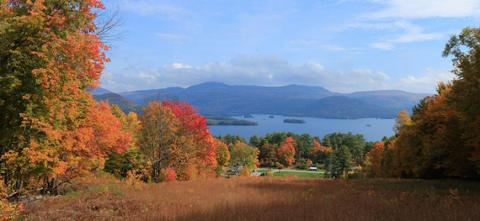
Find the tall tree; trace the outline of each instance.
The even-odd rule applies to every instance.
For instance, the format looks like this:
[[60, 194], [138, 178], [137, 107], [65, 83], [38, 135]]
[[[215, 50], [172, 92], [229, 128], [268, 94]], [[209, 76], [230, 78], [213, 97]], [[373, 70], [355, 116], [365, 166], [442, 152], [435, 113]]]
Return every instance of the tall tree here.
[[353, 166], [353, 159], [348, 147], [344, 146], [340, 146], [339, 148], [336, 148], [330, 156], [328, 160], [327, 167], [327, 173], [331, 176], [337, 178], [341, 177], [345, 178], [351, 170]]
[[162, 106], [161, 102], [151, 102], [144, 110], [144, 114], [142, 120], [142, 126], [140, 132], [139, 146], [141, 150], [152, 165], [151, 176], [153, 181], [157, 182], [161, 181], [161, 169], [171, 167], [173, 164], [174, 159], [180, 159], [179, 152], [177, 133], [178, 134], [180, 123], [171, 110]]
[[295, 161], [295, 156], [296, 150], [295, 145], [295, 141], [292, 137], [288, 137], [279, 147], [277, 151], [277, 153], [279, 161], [283, 166], [288, 167], [292, 165]]
[[383, 142], [378, 142], [373, 145], [373, 146], [371, 150], [366, 154], [366, 158], [364, 163], [366, 168], [365, 167], [368, 176], [375, 177], [383, 177], [383, 171], [382, 164], [384, 153], [385, 147], [385, 143]]
[[71, 160], [90, 158], [77, 149], [80, 143], [87, 140], [76, 134], [84, 125], [93, 102], [86, 88], [95, 87], [107, 59], [104, 53], [107, 48], [95, 33], [95, 10], [104, 8], [100, 0], [62, 0], [40, 1], [4, 0], [0, 2], [0, 83], [0, 111], [3, 115], [0, 119], [0, 137], [1, 173], [5, 183], [13, 189], [22, 189], [32, 185], [42, 185], [44, 190], [61, 183], [61, 177], [69, 173], [65, 166]]
[[447, 44], [444, 51], [444, 56], [452, 55], [455, 68], [453, 71], [457, 78], [452, 81], [452, 94], [451, 99], [452, 105], [461, 113], [463, 126], [465, 127], [465, 132], [462, 136], [465, 148], [471, 150], [469, 157], [471, 161], [475, 162], [477, 170], [477, 176], [480, 176], [480, 88], [480, 28], [465, 28], [459, 35], [453, 36]]

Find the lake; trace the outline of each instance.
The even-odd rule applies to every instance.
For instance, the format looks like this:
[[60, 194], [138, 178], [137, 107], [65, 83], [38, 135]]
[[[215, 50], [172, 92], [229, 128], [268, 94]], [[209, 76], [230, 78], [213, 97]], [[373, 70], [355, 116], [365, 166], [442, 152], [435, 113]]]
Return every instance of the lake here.
[[[354, 134], [363, 134], [365, 138], [370, 141], [377, 141], [381, 139], [385, 136], [392, 136], [394, 133], [393, 128], [395, 120], [393, 119], [377, 119], [373, 118], [355, 119], [331, 119], [315, 118], [293, 117], [289, 117], [274, 115], [274, 118], [269, 118], [270, 115], [253, 115], [253, 118], [233, 117], [239, 119], [244, 119], [257, 122], [258, 126], [235, 126], [231, 125], [227, 126], [209, 126], [211, 132], [216, 136], [229, 134], [241, 136], [248, 140], [252, 135], [262, 136], [274, 132], [292, 132], [298, 134], [306, 133], [323, 138], [323, 136], [330, 133], [339, 132], [345, 133], [350, 132]], [[293, 119], [291, 118], [304, 120], [307, 123], [301, 124], [292, 124], [283, 122], [284, 119]]]

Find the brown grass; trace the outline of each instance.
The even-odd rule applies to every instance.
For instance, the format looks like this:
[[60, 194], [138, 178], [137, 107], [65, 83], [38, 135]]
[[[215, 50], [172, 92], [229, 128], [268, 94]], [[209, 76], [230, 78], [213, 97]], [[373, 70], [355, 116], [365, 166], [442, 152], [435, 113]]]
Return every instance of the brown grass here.
[[142, 185], [133, 186], [115, 181], [91, 182], [80, 190], [60, 197], [51, 197], [25, 205], [25, 218], [31, 220], [222, 220], [382, 220], [480, 220], [480, 183], [464, 181], [384, 180], [329, 180], [271, 177], [217, 179]]

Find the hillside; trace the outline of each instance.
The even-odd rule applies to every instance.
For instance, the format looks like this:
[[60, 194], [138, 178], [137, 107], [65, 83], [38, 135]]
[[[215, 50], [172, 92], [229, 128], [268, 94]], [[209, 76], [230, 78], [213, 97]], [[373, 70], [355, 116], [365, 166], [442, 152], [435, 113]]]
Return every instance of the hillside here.
[[92, 96], [98, 101], [107, 101], [111, 104], [113, 104], [117, 105], [125, 112], [141, 112], [142, 110], [141, 106], [137, 105], [135, 102], [131, 101], [120, 95], [112, 92], [106, 92], [108, 93], [97, 94]]
[[[108, 100], [112, 103], [117, 103], [122, 107], [129, 107], [133, 104], [143, 106], [154, 100], [177, 100], [189, 102], [197, 108], [201, 114], [212, 116], [225, 116], [251, 114], [272, 114], [304, 117], [337, 118], [345, 119], [366, 118], [394, 118], [397, 113], [404, 109], [410, 110], [420, 100], [427, 95], [392, 90], [356, 92], [347, 94], [334, 92], [318, 86], [289, 85], [277, 87], [230, 85], [214, 82], [208, 82], [184, 88], [176, 87], [159, 89], [123, 92], [117, 94], [109, 93], [95, 97]], [[120, 100], [119, 95], [125, 98]]]

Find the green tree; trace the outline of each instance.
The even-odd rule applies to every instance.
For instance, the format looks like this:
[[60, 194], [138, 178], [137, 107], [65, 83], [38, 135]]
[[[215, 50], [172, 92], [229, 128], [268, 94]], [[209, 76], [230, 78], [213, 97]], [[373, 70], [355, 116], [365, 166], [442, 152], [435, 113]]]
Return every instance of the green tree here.
[[221, 141], [217, 139], [216, 154], [217, 166], [216, 171], [217, 175], [225, 174], [224, 173], [224, 168], [228, 166], [231, 158], [229, 149], [227, 145]]
[[335, 149], [329, 158], [327, 168], [327, 172], [331, 177], [340, 178], [338, 177], [346, 178], [348, 174], [351, 170], [353, 165], [353, 159], [348, 147], [344, 146]]
[[258, 163], [258, 156], [259, 152], [257, 148], [253, 147], [241, 142], [238, 142], [231, 146], [231, 166], [236, 167], [240, 167], [245, 170], [244, 171], [248, 172], [248, 174], [255, 169]]
[[356, 165], [360, 165], [363, 161], [364, 157], [367, 152], [367, 147], [368, 147], [367, 143], [362, 135], [354, 135], [350, 133], [334, 133], [326, 135], [323, 139], [322, 144], [328, 147], [335, 149], [343, 148], [343, 147], [347, 148], [351, 155]]

